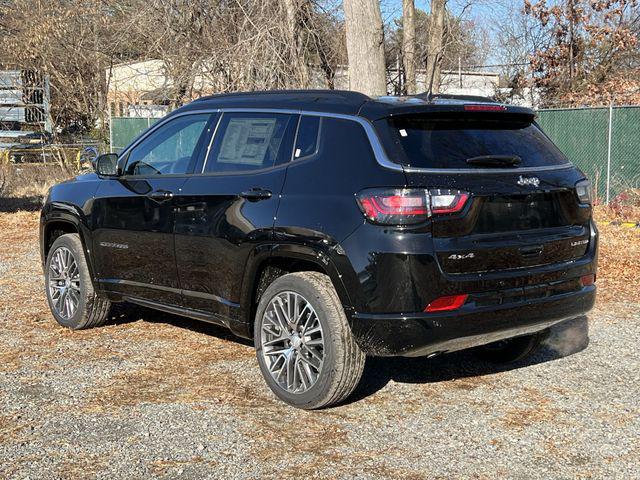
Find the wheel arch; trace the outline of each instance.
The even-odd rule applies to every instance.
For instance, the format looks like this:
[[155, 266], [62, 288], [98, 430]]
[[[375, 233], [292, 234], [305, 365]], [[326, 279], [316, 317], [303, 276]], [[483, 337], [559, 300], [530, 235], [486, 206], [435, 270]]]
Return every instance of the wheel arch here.
[[241, 300], [241, 314], [245, 321], [246, 331], [236, 333], [251, 339], [253, 333], [253, 324], [258, 303], [263, 292], [273, 280], [285, 274], [306, 271], [315, 271], [327, 275], [335, 289], [348, 317], [353, 309], [351, 299], [332, 258], [334, 252], [303, 245], [275, 245], [270, 248], [255, 252], [247, 265], [242, 283]]
[[65, 204], [62, 208], [57, 202], [46, 206], [43, 210], [41, 218], [40, 237], [40, 243], [41, 259], [43, 267], [46, 265], [46, 259], [52, 245], [58, 237], [65, 234], [74, 233], [79, 236], [92, 281], [95, 277], [94, 275], [90, 231], [84, 218], [76, 207]]

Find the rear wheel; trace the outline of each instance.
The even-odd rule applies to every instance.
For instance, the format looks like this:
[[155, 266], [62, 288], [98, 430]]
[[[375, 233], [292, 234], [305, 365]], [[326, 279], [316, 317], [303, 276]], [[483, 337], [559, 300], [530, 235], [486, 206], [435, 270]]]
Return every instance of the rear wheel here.
[[336, 292], [327, 276], [316, 272], [299, 272], [278, 277], [264, 292], [258, 306], [254, 330], [254, 340], [259, 365], [266, 382], [271, 389], [280, 399], [293, 406], [305, 409], [313, 409], [325, 407], [341, 402], [353, 392], [361, 377], [366, 357], [354, 340], [343, 309]]
[[76, 330], [89, 328], [102, 325], [108, 317], [110, 302], [97, 296], [93, 288], [81, 241], [77, 234], [66, 234], [57, 238], [48, 253], [45, 270], [45, 281], [48, 304], [55, 319], [61, 325]]
[[479, 347], [476, 351], [479, 357], [485, 360], [497, 363], [509, 363], [518, 361], [533, 355], [538, 349], [543, 340], [547, 337], [549, 331], [545, 331], [532, 334], [503, 340]]

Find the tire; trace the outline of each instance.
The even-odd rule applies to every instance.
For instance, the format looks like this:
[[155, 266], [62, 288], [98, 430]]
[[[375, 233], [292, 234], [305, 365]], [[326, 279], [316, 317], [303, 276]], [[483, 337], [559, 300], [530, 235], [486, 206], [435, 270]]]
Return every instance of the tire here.
[[496, 363], [510, 363], [522, 360], [536, 353], [541, 343], [548, 335], [548, 330], [523, 336], [508, 339], [479, 347], [476, 351], [477, 355], [484, 360]]
[[[108, 317], [111, 304], [108, 300], [98, 297], [94, 290], [80, 238], [77, 234], [66, 234], [57, 238], [51, 247], [47, 257], [45, 268], [45, 287], [48, 303], [53, 316], [60, 325], [75, 330], [85, 329], [99, 326], [104, 324]], [[65, 304], [65, 298], [69, 303]], [[75, 301], [77, 305], [73, 308]]]
[[[265, 381], [276, 396], [291, 406], [303, 409], [316, 409], [330, 406], [344, 401], [355, 389], [362, 375], [366, 357], [355, 342], [338, 296], [327, 275], [315, 272], [300, 272], [283, 275], [270, 284], [261, 297], [257, 310], [254, 328], [254, 341], [258, 362]], [[297, 316], [297, 322], [287, 323], [286, 318], [295, 320]], [[291, 333], [292, 327], [296, 327], [296, 333]]]

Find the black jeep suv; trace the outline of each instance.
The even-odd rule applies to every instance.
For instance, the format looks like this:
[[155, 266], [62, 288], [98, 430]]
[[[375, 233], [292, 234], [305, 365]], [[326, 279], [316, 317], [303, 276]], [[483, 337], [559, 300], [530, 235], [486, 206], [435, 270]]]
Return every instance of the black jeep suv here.
[[103, 155], [95, 161], [95, 172], [52, 187], [42, 211], [40, 230], [47, 298], [55, 319], [73, 330], [97, 326], [107, 319], [110, 303], [124, 301], [226, 326], [237, 335], [254, 340], [260, 368], [269, 387], [284, 401], [299, 408], [317, 408], [343, 401], [359, 383], [366, 356], [429, 356], [473, 347], [489, 358], [510, 362], [534, 352], [550, 325], [585, 314], [594, 304], [598, 232], [592, 220], [589, 183], [536, 125], [534, 111], [475, 97], [426, 96], [370, 98], [360, 93], [339, 91], [278, 91], [222, 95], [200, 99], [175, 111], [146, 131], [119, 155]]

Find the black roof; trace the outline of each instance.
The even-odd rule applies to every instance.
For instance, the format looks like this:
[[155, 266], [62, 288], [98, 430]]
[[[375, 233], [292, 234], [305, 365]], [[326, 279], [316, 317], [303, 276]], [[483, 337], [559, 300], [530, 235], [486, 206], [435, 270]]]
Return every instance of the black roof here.
[[[205, 108], [252, 108], [301, 110], [362, 116], [371, 120], [389, 116], [415, 112], [464, 111], [464, 104], [489, 104], [498, 105], [498, 103], [488, 97], [420, 94], [411, 96], [386, 96], [373, 98], [358, 92], [341, 90], [272, 90], [269, 91], [229, 93], [203, 97], [179, 109], [178, 111], [195, 110]], [[505, 105], [507, 112], [534, 115], [533, 111], [527, 108]]]

